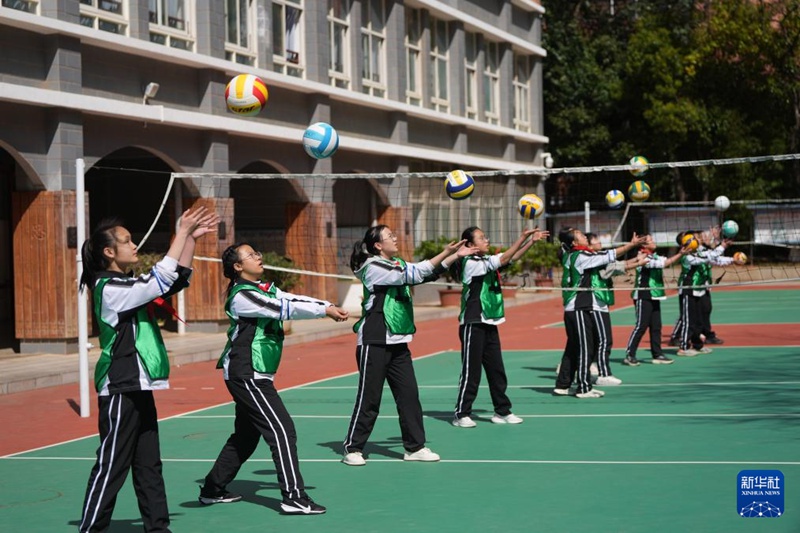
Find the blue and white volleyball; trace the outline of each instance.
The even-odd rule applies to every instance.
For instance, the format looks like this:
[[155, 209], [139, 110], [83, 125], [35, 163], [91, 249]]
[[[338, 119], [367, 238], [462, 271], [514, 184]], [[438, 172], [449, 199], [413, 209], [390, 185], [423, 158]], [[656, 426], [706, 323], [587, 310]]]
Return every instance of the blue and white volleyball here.
[[625, 201], [625, 197], [623, 193], [619, 190], [609, 190], [605, 196], [605, 200], [608, 206], [615, 209], [621, 207]]
[[303, 146], [307, 154], [316, 159], [323, 159], [332, 156], [338, 148], [339, 144], [339, 137], [335, 129], [327, 123], [319, 122], [309, 126], [305, 131], [303, 137]]
[[474, 180], [471, 175], [461, 170], [452, 170], [447, 176], [445, 180], [445, 189], [446, 193], [451, 199], [458, 200], [462, 200], [467, 198], [474, 192], [475, 184]]

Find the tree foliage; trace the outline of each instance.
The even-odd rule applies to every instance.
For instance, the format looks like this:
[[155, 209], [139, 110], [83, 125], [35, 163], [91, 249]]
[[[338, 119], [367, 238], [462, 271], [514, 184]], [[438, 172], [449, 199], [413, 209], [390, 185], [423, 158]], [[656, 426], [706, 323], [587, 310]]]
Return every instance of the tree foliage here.
[[[543, 43], [549, 52], [545, 65], [545, 124], [554, 156], [562, 166], [622, 164], [635, 154], [644, 154], [652, 161], [696, 160], [798, 152], [800, 145], [800, 0], [617, 0], [613, 2], [565, 0], [547, 5]], [[647, 175], [657, 200], [700, 200], [723, 194], [736, 198], [796, 197], [800, 191], [800, 168], [797, 164], [773, 163], [716, 167], [712, 166], [652, 171]], [[631, 177], [617, 172], [597, 187], [625, 189]], [[572, 177], [573, 183], [584, 189], [587, 179], [597, 181], [596, 175]], [[589, 193], [601, 199], [602, 191], [589, 189]]]

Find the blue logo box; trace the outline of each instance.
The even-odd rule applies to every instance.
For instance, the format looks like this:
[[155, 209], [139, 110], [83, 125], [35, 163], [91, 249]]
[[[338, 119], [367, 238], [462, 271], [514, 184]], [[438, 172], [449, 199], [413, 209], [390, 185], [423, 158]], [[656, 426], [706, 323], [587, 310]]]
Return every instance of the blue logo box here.
[[750, 518], [776, 518], [784, 515], [784, 495], [785, 491], [784, 476], [782, 472], [777, 470], [742, 470], [737, 477], [737, 512], [741, 517]]

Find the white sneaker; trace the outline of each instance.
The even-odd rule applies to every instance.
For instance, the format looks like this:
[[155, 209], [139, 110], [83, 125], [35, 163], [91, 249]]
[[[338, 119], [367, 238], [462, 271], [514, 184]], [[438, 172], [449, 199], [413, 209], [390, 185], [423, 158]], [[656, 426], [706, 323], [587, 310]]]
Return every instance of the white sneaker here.
[[713, 353], [713, 349], [707, 347], [703, 347], [696, 351], [703, 354], [708, 354]]
[[595, 376], [599, 375], [599, 371], [598, 368], [597, 363], [591, 363], [590, 368], [590, 375]]
[[468, 416], [452, 420], [452, 425], [456, 427], [467, 428], [471, 428], [476, 427], [477, 424]]
[[499, 415], [495, 413], [491, 418], [491, 422], [497, 424], [519, 424], [523, 422], [522, 418], [517, 416], [512, 413], [504, 416]]
[[404, 461], [410, 461], [435, 462], [440, 460], [440, 456], [428, 448], [424, 447], [412, 453], [406, 452], [404, 455]]
[[676, 353], [677, 356], [692, 357], [697, 356], [700, 352], [692, 348], [690, 348], [685, 350], [683, 349], [679, 349]]
[[592, 389], [584, 393], [577, 393], [575, 396], [582, 399], [595, 398], [600, 398], [604, 396], [604, 392], [596, 389]]
[[342, 462], [347, 465], [352, 466], [362, 466], [366, 464], [366, 461], [363, 456], [361, 452], [352, 452], [346, 454], [343, 458]]
[[561, 396], [565, 396], [570, 395], [571, 391], [567, 388], [554, 388], [552, 392], [555, 395]]
[[595, 379], [594, 384], [601, 386], [616, 386], [622, 384], [622, 380], [612, 375], [607, 376], [599, 376]]

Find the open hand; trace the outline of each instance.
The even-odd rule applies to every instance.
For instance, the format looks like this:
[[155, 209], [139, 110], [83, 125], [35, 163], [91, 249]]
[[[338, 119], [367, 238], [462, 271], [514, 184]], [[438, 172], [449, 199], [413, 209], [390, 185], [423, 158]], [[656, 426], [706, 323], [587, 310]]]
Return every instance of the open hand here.
[[194, 209], [189, 209], [184, 212], [178, 222], [178, 231], [183, 231], [188, 235], [193, 234], [200, 224], [201, 220], [208, 215], [208, 210], [205, 206], [201, 206]]
[[334, 305], [331, 305], [326, 308], [326, 315], [336, 322], [342, 322], [346, 321], [349, 317], [349, 312], [341, 308]]
[[215, 232], [222, 218], [216, 213], [208, 213], [200, 220], [198, 226], [190, 235], [196, 240], [207, 234]]
[[466, 239], [457, 242], [455, 241], [449, 243], [444, 247], [444, 251], [446, 252], [448, 256], [454, 253], [460, 249], [466, 243]]

